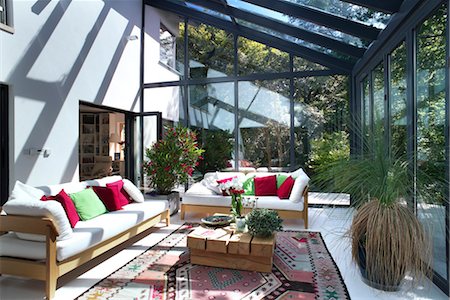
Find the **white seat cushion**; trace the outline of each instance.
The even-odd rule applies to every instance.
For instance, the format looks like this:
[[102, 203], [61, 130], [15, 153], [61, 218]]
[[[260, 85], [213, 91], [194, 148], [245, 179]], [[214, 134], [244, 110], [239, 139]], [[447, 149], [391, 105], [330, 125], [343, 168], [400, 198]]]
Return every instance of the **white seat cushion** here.
[[[71, 238], [63, 241], [57, 241], [57, 260], [61, 261], [79, 253], [136, 225], [168, 209], [168, 202], [165, 200], [153, 200], [142, 203], [132, 203], [124, 206], [122, 210], [107, 213], [87, 221], [79, 221], [75, 227]], [[7, 256], [36, 259], [45, 259], [45, 242], [24, 241], [11, 234], [0, 236], [0, 256]]]
[[257, 197], [256, 204], [256, 208], [264, 208], [277, 210], [299, 211], [303, 211], [304, 206], [303, 201], [296, 203], [290, 201], [284, 200], [282, 200], [276, 196], [265, 196], [263, 197]]
[[182, 204], [202, 205], [209, 206], [216, 206], [231, 207], [231, 196], [225, 196], [213, 194], [208, 194], [210, 195], [204, 194], [195, 194], [185, 193], [182, 199]]

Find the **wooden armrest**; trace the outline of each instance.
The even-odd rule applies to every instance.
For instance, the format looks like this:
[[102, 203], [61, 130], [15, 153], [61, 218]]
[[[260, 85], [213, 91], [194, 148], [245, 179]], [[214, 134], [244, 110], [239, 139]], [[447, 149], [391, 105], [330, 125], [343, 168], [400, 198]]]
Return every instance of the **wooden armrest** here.
[[50, 233], [58, 237], [59, 233], [52, 219], [47, 217], [24, 216], [22, 215], [0, 215], [0, 232], [14, 231], [17, 232], [36, 234], [46, 235]]

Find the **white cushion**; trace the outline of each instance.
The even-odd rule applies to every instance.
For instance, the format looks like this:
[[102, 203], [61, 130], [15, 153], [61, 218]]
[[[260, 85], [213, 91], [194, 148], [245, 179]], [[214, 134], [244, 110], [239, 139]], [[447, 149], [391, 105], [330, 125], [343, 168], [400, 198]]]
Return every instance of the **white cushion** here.
[[204, 186], [216, 194], [220, 194], [221, 192], [220, 188], [219, 190], [219, 185], [217, 182], [217, 178], [213, 177], [207, 177], [209, 178], [204, 178], [201, 182]]
[[[11, 201], [8, 201], [3, 207], [3, 209], [7, 214], [46, 217], [52, 218], [54, 221], [59, 233], [57, 240], [64, 240], [70, 238], [73, 232], [65, 212], [62, 206], [59, 202], [51, 200], [49, 201], [40, 201], [18, 200]], [[45, 235], [40, 235], [16, 232], [16, 234], [19, 238], [34, 241], [45, 241]]]
[[39, 189], [43, 191], [47, 195], [55, 195], [59, 193], [62, 189], [68, 194], [75, 193], [84, 190], [87, 186], [86, 182], [71, 182], [67, 183], [52, 185], [36, 187]]
[[196, 182], [198, 183], [194, 183], [184, 194], [183, 198], [183, 202], [186, 196], [184, 195], [217, 195], [217, 193], [208, 188], [201, 182]]
[[123, 183], [124, 183], [123, 187], [124, 189], [133, 200], [140, 203], [144, 202], [144, 196], [143, 194], [130, 180], [126, 179], [122, 179]]
[[299, 203], [302, 199], [302, 194], [310, 179], [302, 169], [299, 169], [290, 175], [294, 178], [294, 174], [295, 172], [296, 179], [295, 177], [295, 182], [290, 195], [289, 200], [294, 203]]
[[25, 184], [17, 180], [12, 191], [8, 199], [8, 201], [19, 200], [31, 200], [40, 201], [40, 199], [44, 194], [45, 193], [41, 190], [36, 188]]
[[119, 175], [115, 175], [113, 176], [109, 176], [98, 179], [90, 180], [83, 181], [89, 186], [101, 186], [105, 187], [106, 185], [106, 184], [122, 180], [122, 177]]

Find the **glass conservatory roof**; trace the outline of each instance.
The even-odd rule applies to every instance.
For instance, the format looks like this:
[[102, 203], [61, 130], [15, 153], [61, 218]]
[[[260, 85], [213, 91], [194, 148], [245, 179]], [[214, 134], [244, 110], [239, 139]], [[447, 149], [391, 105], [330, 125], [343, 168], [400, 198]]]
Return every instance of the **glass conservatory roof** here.
[[378, 36], [399, 9], [403, 0], [380, 1], [376, 0], [268, 0], [145, 0], [146, 4], [163, 10], [167, 10], [193, 20], [202, 22], [279, 49], [309, 60], [340, 72], [350, 73], [357, 60], [362, 57], [369, 46]]

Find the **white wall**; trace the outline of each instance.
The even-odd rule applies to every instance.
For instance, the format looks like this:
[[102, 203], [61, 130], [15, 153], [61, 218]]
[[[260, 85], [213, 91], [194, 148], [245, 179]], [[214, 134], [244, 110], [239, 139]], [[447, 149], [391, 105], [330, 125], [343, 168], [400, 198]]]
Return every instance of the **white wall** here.
[[[134, 111], [139, 109], [140, 40], [129, 41], [126, 37], [134, 34], [140, 38], [141, 12], [141, 0], [113, 1], [90, 0], [86, 1], [14, 1], [14, 35], [0, 31], [0, 81], [10, 86], [11, 126], [11, 185], [17, 179], [36, 186], [47, 184], [78, 180], [78, 116], [80, 100]], [[51, 154], [47, 157], [26, 155], [25, 151], [31, 148], [51, 148]]]

